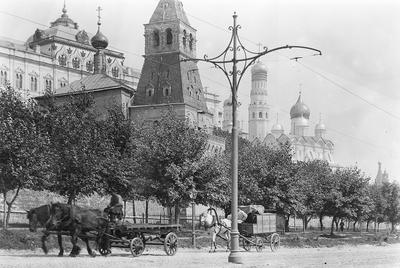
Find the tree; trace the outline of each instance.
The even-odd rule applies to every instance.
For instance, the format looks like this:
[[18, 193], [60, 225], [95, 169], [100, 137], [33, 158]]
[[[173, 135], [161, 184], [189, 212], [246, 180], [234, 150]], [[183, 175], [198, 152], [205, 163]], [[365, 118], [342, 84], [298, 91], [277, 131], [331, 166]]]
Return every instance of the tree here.
[[175, 207], [175, 220], [179, 222], [179, 214], [180, 208], [187, 205], [190, 200], [189, 192], [195, 185], [193, 178], [195, 174], [200, 167], [199, 162], [204, 155], [208, 136], [204, 131], [198, 130], [191, 127], [184, 119], [179, 119], [173, 110], [170, 110], [163, 115], [159, 121], [144, 123], [140, 130], [141, 135], [135, 146], [136, 153], [135, 154], [143, 170], [143, 176], [146, 180], [148, 187], [146, 193], [153, 195], [160, 204], [167, 207]]
[[303, 228], [306, 229], [309, 222], [313, 216], [317, 216], [320, 218], [321, 226], [322, 228], [322, 223], [324, 204], [324, 199], [331, 190], [329, 180], [332, 172], [327, 161], [315, 160], [312, 161], [304, 162], [300, 162], [298, 168], [296, 175], [298, 178], [298, 191], [302, 193], [300, 205], [296, 211], [303, 219]]
[[334, 229], [334, 223], [337, 218], [344, 217], [352, 218], [358, 215], [364, 215], [359, 211], [369, 202], [368, 195], [368, 183], [369, 179], [361, 176], [359, 168], [342, 168], [335, 171], [331, 177], [331, 191], [325, 196], [324, 213], [327, 215], [332, 216], [331, 235], [333, 235]]
[[[7, 228], [12, 206], [18, 196], [19, 192], [22, 188], [29, 188], [37, 190], [41, 190], [45, 187], [49, 173], [49, 158], [48, 154], [49, 142], [47, 135], [40, 127], [41, 116], [35, 103], [31, 100], [24, 100], [19, 93], [8, 85], [4, 90], [0, 90], [0, 189], [3, 195], [4, 206], [3, 208], [5, 212], [7, 204], [7, 215], [3, 219], [3, 228]], [[8, 195], [12, 190], [16, 190], [10, 201], [7, 201]]]
[[53, 163], [53, 169], [54, 173], [53, 180], [50, 190], [67, 197], [69, 205], [73, 202], [80, 196], [87, 196], [97, 192], [101, 193], [103, 191], [105, 182], [101, 174], [104, 166], [110, 165], [109, 159], [113, 159], [115, 156], [114, 144], [108, 138], [104, 123], [94, 111], [94, 101], [92, 95], [88, 92], [81, 92], [78, 94], [69, 96], [67, 100], [56, 103], [54, 99], [50, 96], [44, 106], [47, 113], [44, 123], [49, 134], [51, 145], [51, 149], [54, 156]]
[[381, 193], [386, 203], [385, 209], [384, 210], [384, 214], [387, 219], [391, 224], [391, 228], [393, 232], [395, 229], [395, 225], [399, 223], [400, 221], [400, 186], [396, 183], [384, 182], [381, 187]]

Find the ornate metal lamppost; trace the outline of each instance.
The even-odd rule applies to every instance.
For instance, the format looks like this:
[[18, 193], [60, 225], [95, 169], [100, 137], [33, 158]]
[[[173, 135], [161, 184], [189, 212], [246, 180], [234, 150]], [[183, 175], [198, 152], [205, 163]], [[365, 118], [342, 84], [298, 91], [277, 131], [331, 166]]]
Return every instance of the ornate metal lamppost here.
[[[225, 75], [230, 85], [232, 96], [232, 157], [231, 155], [232, 181], [231, 212], [232, 216], [231, 235], [231, 250], [227, 261], [234, 263], [242, 263], [239, 251], [239, 237], [237, 217], [238, 207], [238, 140], [237, 117], [237, 107], [238, 103], [237, 98], [237, 94], [238, 86], [245, 72], [256, 60], [262, 56], [272, 52], [284, 49], [304, 49], [313, 51], [315, 55], [321, 55], [322, 54], [320, 50], [314, 48], [303, 46], [295, 46], [289, 45], [278, 47], [271, 49], [264, 47], [262, 51], [258, 53], [249, 50], [244, 47], [238, 35], [238, 30], [242, 27], [236, 24], [237, 15], [236, 16], [236, 11], [233, 16], [233, 26], [228, 27], [232, 34], [228, 45], [223, 52], [214, 58], [209, 58], [206, 54], [202, 59], [190, 58], [184, 59], [181, 61], [201, 61], [210, 63], [221, 70]], [[238, 51], [243, 53], [243, 58], [238, 58], [237, 53]], [[238, 63], [242, 64], [238, 70]]]

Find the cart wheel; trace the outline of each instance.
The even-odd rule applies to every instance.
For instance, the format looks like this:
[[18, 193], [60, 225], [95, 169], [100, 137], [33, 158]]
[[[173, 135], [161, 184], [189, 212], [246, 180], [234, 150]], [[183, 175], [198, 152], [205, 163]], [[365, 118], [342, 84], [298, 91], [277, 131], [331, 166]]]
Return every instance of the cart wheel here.
[[263, 241], [262, 239], [258, 237], [257, 239], [256, 237], [256, 243], [255, 241], [256, 245], [256, 251], [258, 252], [262, 251], [263, 247]]
[[164, 249], [166, 253], [168, 256], [172, 256], [176, 254], [178, 246], [178, 239], [177, 235], [173, 232], [171, 232], [167, 234], [164, 241]]
[[102, 256], [106, 256], [110, 254], [111, 254], [111, 250], [106, 248], [99, 248], [99, 251]]
[[250, 251], [251, 247], [251, 242], [245, 238], [242, 239], [243, 243], [243, 247], [246, 251]]
[[139, 256], [143, 253], [144, 249], [144, 244], [141, 238], [137, 237], [136, 237], [132, 239], [130, 243], [130, 250], [134, 258], [135, 257]]
[[274, 232], [271, 236], [270, 245], [271, 249], [273, 252], [278, 250], [280, 246], [280, 238], [279, 234], [275, 233]]

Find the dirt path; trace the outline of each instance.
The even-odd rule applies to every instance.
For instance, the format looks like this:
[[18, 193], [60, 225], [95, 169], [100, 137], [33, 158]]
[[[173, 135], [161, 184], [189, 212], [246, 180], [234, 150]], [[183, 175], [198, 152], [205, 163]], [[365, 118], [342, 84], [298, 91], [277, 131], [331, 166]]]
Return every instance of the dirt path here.
[[254, 251], [248, 252], [242, 252], [243, 265], [237, 265], [226, 263], [229, 253], [221, 251], [211, 254], [205, 249], [200, 250], [180, 249], [175, 256], [169, 257], [160, 249], [152, 249], [145, 252], [141, 257], [134, 258], [127, 252], [114, 250], [113, 254], [108, 257], [99, 256], [95, 258], [91, 258], [87, 254], [83, 254], [79, 257], [75, 258], [66, 257], [58, 258], [56, 250], [45, 257], [41, 251], [14, 251], [0, 250], [0, 267], [3, 268], [40, 268], [44, 267], [59, 268], [107, 268], [116, 267], [120, 268], [131, 267], [138, 267], [142, 268], [147, 267], [169, 267], [173, 268], [180, 267], [249, 267], [253, 268], [258, 267], [373, 267], [400, 267], [400, 243], [395, 245], [321, 248], [298, 248], [294, 249], [282, 248], [278, 251], [274, 253], [267, 249], [260, 253]]

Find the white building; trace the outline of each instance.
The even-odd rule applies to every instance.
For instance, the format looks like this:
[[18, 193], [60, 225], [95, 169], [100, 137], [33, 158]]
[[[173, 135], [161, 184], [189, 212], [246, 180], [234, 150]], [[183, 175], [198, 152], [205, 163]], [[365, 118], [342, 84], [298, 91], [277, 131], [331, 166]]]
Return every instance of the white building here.
[[260, 143], [269, 146], [277, 146], [280, 144], [288, 143], [292, 146], [293, 152], [293, 161], [307, 161], [317, 159], [322, 160], [326, 160], [331, 166], [335, 165], [333, 160], [334, 146], [333, 142], [326, 138], [326, 128], [321, 119], [319, 123], [315, 125], [314, 133], [309, 133], [310, 124], [309, 120], [311, 112], [307, 105], [302, 101], [301, 92], [295, 104], [291, 107], [290, 114], [291, 122], [290, 133], [285, 134], [283, 126], [277, 121], [270, 130], [269, 113], [269, 106], [267, 100], [267, 68], [259, 61], [252, 69], [252, 89], [250, 94], [251, 102], [249, 106], [249, 139], [254, 143]]
[[[0, 39], [0, 83], [4, 85], [6, 81], [16, 88], [22, 90], [24, 97], [35, 97], [43, 94], [46, 90], [53, 91], [58, 88], [64, 87], [73, 81], [78, 80], [93, 73], [93, 57], [96, 50], [91, 46], [90, 41], [92, 35], [84, 30], [79, 29], [78, 24], [71, 19], [67, 14], [67, 10], [64, 4], [61, 17], [50, 23], [50, 27], [46, 29], [37, 29], [32, 36], [28, 37], [26, 41], [17, 41], [5, 38]], [[117, 51], [105, 49], [107, 74], [110, 76], [122, 81], [131, 87], [136, 88], [140, 73], [137, 71], [123, 65], [124, 57], [123, 53]]]

